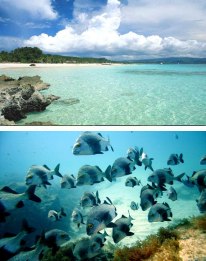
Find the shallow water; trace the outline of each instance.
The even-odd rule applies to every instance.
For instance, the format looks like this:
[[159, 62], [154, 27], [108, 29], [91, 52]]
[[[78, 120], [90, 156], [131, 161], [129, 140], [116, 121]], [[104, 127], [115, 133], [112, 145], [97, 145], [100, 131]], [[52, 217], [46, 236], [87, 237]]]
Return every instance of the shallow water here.
[[[175, 176], [183, 172], [190, 176], [196, 170], [205, 169], [205, 167], [199, 163], [202, 156], [205, 155], [206, 141], [206, 132], [173, 132], [169, 131], [163, 132], [119, 132], [115, 131], [109, 132], [101, 132], [104, 137], [109, 137], [115, 152], [110, 150], [101, 155], [81, 156], [74, 156], [72, 153], [72, 146], [81, 132], [68, 132], [62, 131], [56, 132], [50, 131], [12, 132], [8, 131], [6, 132], [0, 132], [0, 186], [11, 185], [11, 188], [24, 186], [26, 174], [30, 166], [34, 164], [41, 165], [45, 164], [52, 169], [60, 162], [60, 172], [63, 174], [73, 174], [76, 176], [78, 171], [81, 166], [87, 164], [99, 166], [102, 170], [106, 169], [108, 165], [112, 165], [116, 158], [126, 156], [127, 149], [135, 146], [142, 147], [149, 157], [154, 158], [153, 163], [153, 168], [156, 169], [168, 167], [167, 160], [171, 153], [183, 153], [184, 163], [171, 167]], [[29, 222], [38, 227], [39, 230], [47, 230], [53, 228], [59, 228], [69, 232], [73, 240], [86, 234], [85, 226], [83, 224], [79, 230], [72, 224], [70, 219], [72, 210], [79, 205], [79, 200], [85, 191], [91, 191], [95, 193], [98, 189], [102, 203], [108, 196], [117, 208], [118, 218], [123, 215], [128, 216], [128, 210], [134, 219], [131, 231], [135, 233], [134, 236], [123, 239], [119, 244], [128, 245], [134, 243], [138, 239], [143, 239], [148, 235], [156, 232], [159, 227], [168, 225], [178, 220], [178, 219], [200, 214], [195, 201], [199, 196], [198, 189], [186, 187], [182, 183], [175, 181], [173, 186], [176, 190], [178, 195], [178, 200], [173, 202], [167, 198], [167, 193], [164, 193], [163, 197], [158, 199], [158, 202], [167, 202], [171, 208], [173, 215], [172, 222], [149, 223], [147, 219], [148, 211], [143, 211], [140, 209], [134, 211], [130, 209], [131, 200], [140, 203], [140, 194], [141, 186], [132, 188], [125, 186], [126, 177], [117, 178], [117, 181], [111, 183], [106, 180], [104, 182], [90, 186], [84, 186], [69, 190], [60, 188], [60, 178], [58, 177], [51, 181], [52, 185], [46, 189], [42, 188], [37, 188], [36, 194], [43, 199], [41, 204], [31, 203], [24, 208], [19, 209], [13, 212], [7, 223], [0, 223], [0, 234], [7, 229], [14, 230], [18, 228], [18, 226], [13, 227], [14, 220], [18, 221], [25, 216]], [[59, 222], [53, 223], [47, 219], [48, 210], [61, 207], [60, 206], [64, 207], [68, 216]], [[143, 185], [147, 185], [147, 179], [151, 171], [138, 166], [131, 176], [135, 176], [140, 179]], [[107, 228], [107, 232], [111, 236], [111, 228]], [[109, 241], [113, 242], [111, 237], [107, 237]], [[171, 186], [167, 184], [167, 189]]]
[[206, 92], [206, 65], [154, 65], [132, 65], [110, 66], [48, 68], [1, 69], [0, 73], [3, 73], [15, 77], [26, 75], [40, 75], [44, 81], [51, 84], [51, 88], [43, 93], [48, 94], [59, 95], [62, 99], [77, 98], [80, 102], [71, 106], [63, 102], [59, 101], [53, 103], [43, 112], [29, 114], [27, 118], [18, 122], [19, 125], [34, 121], [50, 121], [55, 124], [62, 125], [206, 125], [206, 116], [205, 112], [206, 102], [205, 96]]

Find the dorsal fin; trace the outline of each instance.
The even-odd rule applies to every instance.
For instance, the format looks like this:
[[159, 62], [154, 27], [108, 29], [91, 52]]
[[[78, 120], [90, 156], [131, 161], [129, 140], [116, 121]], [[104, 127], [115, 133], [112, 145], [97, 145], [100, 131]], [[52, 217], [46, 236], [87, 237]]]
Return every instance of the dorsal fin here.
[[196, 171], [194, 171], [192, 175], [192, 178], [196, 173]]
[[76, 179], [74, 175], [72, 173], [71, 176], [72, 177], [75, 179]]
[[109, 206], [109, 204], [105, 199], [103, 203], [104, 204], [108, 204]]
[[102, 171], [99, 166], [95, 166], [101, 173]]
[[128, 218], [126, 216], [122, 215], [121, 218]]
[[44, 163], [43, 167], [44, 167], [48, 170], [50, 170], [50, 168], [46, 165]]
[[113, 204], [110, 198], [108, 197], [105, 198], [109, 201], [109, 202], [112, 206]]
[[103, 137], [101, 133], [98, 133], [99, 136]]
[[0, 190], [7, 193], [18, 194], [20, 193], [18, 193], [10, 188], [11, 187], [6, 186], [4, 187]]
[[163, 204], [167, 207], [170, 208], [168, 204], [169, 203], [164, 202]]

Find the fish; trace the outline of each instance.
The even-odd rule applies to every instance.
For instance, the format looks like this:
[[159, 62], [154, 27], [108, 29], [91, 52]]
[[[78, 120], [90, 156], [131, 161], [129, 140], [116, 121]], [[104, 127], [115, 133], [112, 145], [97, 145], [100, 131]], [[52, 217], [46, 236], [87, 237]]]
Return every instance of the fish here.
[[73, 146], [72, 153], [75, 155], [88, 155], [103, 154], [103, 151], [108, 151], [110, 146], [112, 151], [114, 151], [113, 148], [110, 143], [109, 139], [107, 140], [103, 137], [101, 133], [94, 133], [87, 131], [88, 132], [83, 132], [77, 139], [74, 145]]
[[98, 232], [107, 227], [114, 227], [115, 225], [112, 221], [117, 215], [116, 211], [116, 207], [114, 206], [109, 198], [107, 198], [108, 201], [105, 200], [102, 204], [93, 207], [88, 214], [87, 218], [86, 227], [87, 235], [91, 236], [92, 235]]
[[91, 236], [91, 240], [97, 244], [99, 244], [99, 247], [103, 247], [106, 240], [106, 238], [108, 235], [105, 230], [104, 233], [97, 232], [97, 233]]
[[12, 237], [8, 237], [0, 239], [0, 252], [1, 260], [6, 260], [11, 257], [15, 255], [18, 251], [19, 252], [25, 242], [24, 241], [25, 236], [35, 231], [36, 230], [32, 227], [29, 227], [28, 223], [27, 223], [26, 219], [23, 219], [22, 222], [22, 226], [21, 230], [17, 235]]
[[138, 203], [135, 203], [133, 200], [130, 205], [130, 208], [133, 210], [138, 210], [139, 208]]
[[151, 222], [158, 222], [171, 221], [171, 219], [170, 219], [173, 215], [171, 211], [171, 209], [169, 205], [165, 202], [166, 203], [157, 203], [150, 208], [148, 215], [148, 221]]
[[101, 253], [101, 246], [90, 238], [82, 238], [81, 240], [76, 243], [75, 244], [73, 248], [73, 254], [75, 258], [75, 260], [89, 260], [94, 257]]
[[144, 211], [151, 207], [153, 205], [157, 203], [156, 198], [160, 197], [164, 193], [162, 193], [161, 189], [155, 186], [152, 186], [148, 184], [144, 186], [143, 186], [140, 193], [140, 205], [142, 210]]
[[194, 171], [192, 175], [193, 176], [189, 178], [189, 181], [196, 185], [198, 188], [200, 192], [204, 189], [206, 188], [206, 170], [201, 170], [197, 171]]
[[141, 181], [139, 180], [135, 177], [128, 177], [125, 182], [125, 186], [131, 187], [138, 186], [141, 184]]
[[177, 199], [177, 193], [175, 189], [171, 186], [169, 189], [168, 194], [167, 192], [168, 198], [169, 199], [173, 201], [176, 201]]
[[69, 241], [71, 238], [68, 233], [62, 230], [58, 229], [51, 229], [44, 234], [42, 239], [41, 239], [43, 242], [43, 244], [50, 248], [52, 248], [52, 252], [53, 254], [56, 253], [61, 246], [63, 244]]
[[117, 219], [115, 222], [116, 226], [114, 227], [113, 228], [112, 232], [112, 236], [114, 243], [118, 243], [119, 242], [123, 239], [128, 236], [132, 236], [135, 234], [132, 232], [130, 232], [130, 230], [133, 225], [131, 222], [133, 220], [134, 220], [129, 213], [129, 217], [122, 215], [121, 218]]
[[104, 173], [98, 166], [84, 165], [79, 169], [77, 176], [77, 181], [76, 185], [78, 186], [87, 185], [94, 185], [92, 184], [103, 182], [105, 178], [111, 182], [112, 181], [111, 174], [111, 166], [109, 165]]
[[203, 189], [201, 192], [201, 193], [198, 199], [196, 200], [198, 209], [199, 209], [200, 213], [206, 213], [206, 189]]
[[154, 158], [149, 158], [147, 154], [143, 152], [141, 156], [141, 161], [144, 165], [145, 167], [145, 171], [148, 167], [151, 171], [154, 171], [152, 165], [152, 160], [153, 162]]
[[200, 164], [202, 165], [206, 165], [206, 155], [204, 155], [200, 160]]
[[61, 182], [60, 185], [61, 183], [61, 188], [63, 189], [67, 189], [76, 188], [76, 177], [75, 179], [74, 175], [64, 175], [62, 178]]
[[112, 166], [111, 173], [112, 179], [114, 179], [118, 177], [121, 177], [127, 175], [132, 174], [132, 170], [133, 172], [136, 168], [135, 167], [135, 162], [130, 160], [130, 159], [124, 157], [120, 157], [115, 160]]
[[75, 208], [72, 212], [71, 218], [72, 222], [77, 224], [78, 228], [80, 227], [80, 224], [85, 224], [83, 219], [84, 217], [81, 211], [82, 210], [80, 210], [77, 208]]
[[52, 184], [47, 180], [52, 180], [54, 175], [55, 175], [62, 178], [62, 176], [59, 172], [60, 163], [55, 168], [54, 170], [50, 170], [48, 166], [44, 165], [42, 166], [36, 165], [32, 165], [28, 171], [26, 177], [26, 185], [32, 185], [43, 186], [46, 188], [47, 188], [46, 186]]
[[82, 208], [91, 207], [92, 207], [101, 203], [100, 199], [99, 198], [99, 194], [97, 190], [96, 195], [93, 194], [95, 193], [88, 192], [84, 192], [84, 194], [81, 198], [80, 201], [80, 205]]
[[64, 210], [64, 208], [60, 208], [62, 209], [58, 212], [54, 210], [50, 210], [48, 213], [48, 218], [53, 221], [59, 221], [63, 216], [67, 216]]
[[147, 180], [150, 182], [154, 183], [158, 185], [158, 187], [162, 188], [164, 190], [163, 186], [165, 183], [168, 184], [173, 185], [175, 179], [176, 180], [182, 183], [182, 178], [185, 174], [184, 172], [176, 177], [175, 177], [171, 169], [172, 168], [166, 168], [162, 169], [158, 169], [156, 170], [151, 174], [150, 174]]
[[129, 148], [127, 151], [127, 158], [130, 160], [135, 161], [136, 165], [141, 166], [142, 164], [141, 159], [140, 161], [143, 152], [143, 148], [142, 147], [139, 151], [139, 149], [136, 145], [135, 148]]
[[24, 201], [29, 200], [39, 203], [41, 202], [41, 200], [35, 193], [36, 186], [34, 185], [32, 185], [28, 187], [28, 189], [23, 193], [18, 193], [7, 186], [3, 187], [0, 191], [0, 222], [4, 222], [6, 221], [6, 217], [10, 215], [10, 213], [9, 212], [14, 209], [23, 207], [24, 205]]
[[168, 159], [167, 164], [168, 165], [177, 165], [181, 163], [184, 163], [183, 156], [183, 155], [184, 154], [180, 153], [179, 157], [178, 154], [171, 154]]

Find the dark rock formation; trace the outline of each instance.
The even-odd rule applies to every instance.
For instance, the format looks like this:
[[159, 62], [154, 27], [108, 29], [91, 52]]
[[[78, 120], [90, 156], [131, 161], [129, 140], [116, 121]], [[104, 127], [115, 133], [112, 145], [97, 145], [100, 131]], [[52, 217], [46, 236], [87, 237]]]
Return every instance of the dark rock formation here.
[[50, 84], [45, 83], [41, 80], [39, 76], [29, 77], [21, 77], [17, 80], [11, 78], [4, 75], [0, 76], [0, 77], [0, 109], [1, 113], [4, 117], [4, 119], [1, 125], [4, 125], [5, 119], [11, 121], [17, 121], [26, 118], [26, 114], [30, 112], [36, 112], [45, 110], [47, 106], [51, 104], [55, 100], [59, 99], [60, 97], [53, 95], [46, 96], [41, 94], [40, 90], [48, 89]]

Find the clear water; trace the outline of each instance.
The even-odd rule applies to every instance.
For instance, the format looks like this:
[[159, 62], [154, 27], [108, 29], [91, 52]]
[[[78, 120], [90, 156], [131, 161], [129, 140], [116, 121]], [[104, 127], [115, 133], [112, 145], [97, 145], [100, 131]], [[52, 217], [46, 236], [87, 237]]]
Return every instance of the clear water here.
[[[200, 165], [200, 158], [205, 155], [206, 141], [206, 132], [175, 132], [167, 131], [163, 132], [159, 131], [153, 132], [125, 132], [121, 131], [101, 132], [104, 137], [109, 137], [115, 152], [109, 151], [101, 155], [81, 156], [73, 156], [71, 148], [80, 132], [68, 131], [70, 132], [62, 131], [57, 132], [49, 131], [22, 132], [9, 131], [0, 133], [0, 186], [8, 185], [12, 188], [24, 186], [26, 173], [31, 165], [35, 164], [40, 165], [45, 164], [53, 169], [60, 162], [60, 172], [63, 174], [73, 174], [76, 176], [79, 169], [83, 164], [98, 165], [103, 171], [119, 157], [126, 156], [127, 148], [135, 146], [142, 147], [149, 156], [154, 158], [153, 165], [154, 169], [167, 167], [167, 159], [171, 153], [183, 153], [184, 162], [186, 163], [171, 167], [176, 176], [184, 172], [190, 177], [195, 170], [204, 169], [204, 166]], [[167, 226], [178, 219], [200, 214], [195, 201], [199, 196], [197, 188], [189, 188], [180, 183], [175, 181], [173, 185], [177, 192], [178, 196], [178, 200], [174, 202], [168, 199], [166, 193], [157, 202], [167, 202], [172, 209], [173, 217], [171, 222], [155, 223], [148, 223], [147, 218], [148, 211], [143, 211], [140, 209], [136, 211], [130, 210], [130, 203], [133, 201], [140, 203], [140, 191], [141, 187], [126, 187], [125, 184], [126, 177], [118, 178], [116, 182], [109, 183], [106, 179], [104, 182], [90, 186], [84, 186], [69, 190], [60, 188], [60, 178], [55, 177], [51, 186], [46, 189], [42, 188], [37, 188], [36, 194], [42, 198], [42, 204], [31, 203], [23, 208], [15, 210], [9, 218], [7, 223], [0, 223], [0, 232], [18, 228], [17, 224], [24, 215], [32, 225], [42, 230], [47, 230], [53, 228], [59, 228], [68, 231], [74, 241], [77, 237], [86, 235], [85, 225], [81, 226], [80, 230], [73, 226], [70, 219], [72, 210], [79, 205], [79, 200], [85, 191], [91, 191], [95, 193], [98, 189], [102, 202], [108, 196], [117, 208], [118, 218], [123, 214], [128, 216], [128, 209], [134, 219], [131, 231], [135, 233], [134, 236], [123, 239], [119, 244], [129, 245], [157, 231], [158, 227]], [[57, 208], [64, 206], [68, 216], [60, 222], [52, 223], [47, 218], [48, 210]], [[147, 184], [147, 178], [151, 171], [138, 166], [131, 176], [135, 176], [142, 181], [143, 185]], [[111, 236], [111, 230], [109, 227], [106, 232]], [[107, 237], [109, 241], [113, 242], [111, 237]]]
[[69, 106], [59, 101], [51, 104], [43, 113], [30, 113], [27, 118], [18, 122], [19, 125], [34, 121], [50, 121], [55, 124], [62, 125], [206, 125], [206, 116], [205, 112], [206, 104], [206, 65], [122, 65], [120, 66], [106, 66], [49, 68], [2, 69], [0, 72], [15, 77], [26, 75], [40, 75], [44, 81], [51, 84], [50, 90], [44, 91], [45, 94], [54, 94], [59, 96], [63, 99], [76, 98], [80, 100], [80, 103]]

